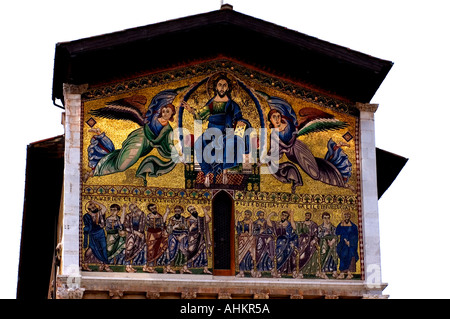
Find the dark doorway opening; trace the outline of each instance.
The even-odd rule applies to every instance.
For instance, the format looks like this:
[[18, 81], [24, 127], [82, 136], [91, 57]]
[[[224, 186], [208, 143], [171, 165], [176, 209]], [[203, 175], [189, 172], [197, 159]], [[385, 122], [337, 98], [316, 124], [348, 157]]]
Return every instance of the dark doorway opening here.
[[231, 196], [226, 191], [221, 191], [215, 195], [212, 201], [213, 229], [214, 251], [213, 261], [214, 269], [213, 274], [219, 276], [233, 276], [235, 272], [235, 263], [234, 234], [235, 234], [234, 227], [234, 202]]

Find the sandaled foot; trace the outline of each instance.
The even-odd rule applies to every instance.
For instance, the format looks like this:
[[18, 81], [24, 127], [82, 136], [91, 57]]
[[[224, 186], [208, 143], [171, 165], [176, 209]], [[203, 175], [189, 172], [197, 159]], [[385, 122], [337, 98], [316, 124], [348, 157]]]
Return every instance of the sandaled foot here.
[[212, 274], [211, 270], [210, 272], [209, 270], [206, 266], [203, 270], [203, 273], [208, 274]]
[[208, 175], [206, 175], [204, 184], [205, 186], [205, 187], [209, 188], [210, 186], [210, 176]]
[[186, 267], [188, 266], [184, 266], [184, 267], [180, 269], [180, 274], [186, 273], [191, 274], [193, 273]]
[[223, 171], [222, 178], [222, 184], [226, 185], [227, 183], [228, 185], [228, 179], [227, 172], [225, 171]]
[[108, 266], [110, 265], [105, 265], [103, 268], [104, 271], [109, 272], [113, 272], [113, 270]]
[[145, 272], [152, 273], [156, 273], [156, 270], [152, 267], [145, 265], [142, 270]]
[[344, 279], [345, 277], [345, 273], [340, 273], [339, 276], [335, 277], [338, 279]]
[[89, 268], [87, 264], [82, 264], [81, 269], [84, 271], [91, 271], [93, 270]]
[[163, 268], [163, 273], [177, 273], [169, 266], [167, 266]]
[[126, 272], [131, 273], [135, 273], [136, 271], [137, 270], [132, 267], [133, 266], [127, 265], [126, 268]]

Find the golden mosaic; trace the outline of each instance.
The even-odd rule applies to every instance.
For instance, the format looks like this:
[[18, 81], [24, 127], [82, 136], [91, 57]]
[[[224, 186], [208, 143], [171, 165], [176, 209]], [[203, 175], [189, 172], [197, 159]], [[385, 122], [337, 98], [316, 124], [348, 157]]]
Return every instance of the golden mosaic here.
[[345, 102], [323, 96], [294, 84], [271, 77], [226, 60], [220, 60], [151, 75], [102, 88], [92, 88], [83, 96], [82, 147], [82, 200], [80, 245], [82, 268], [87, 271], [116, 271], [160, 273], [208, 273], [235, 275], [239, 277], [338, 278], [359, 279], [363, 277], [359, 195], [359, 125], [357, 109]]

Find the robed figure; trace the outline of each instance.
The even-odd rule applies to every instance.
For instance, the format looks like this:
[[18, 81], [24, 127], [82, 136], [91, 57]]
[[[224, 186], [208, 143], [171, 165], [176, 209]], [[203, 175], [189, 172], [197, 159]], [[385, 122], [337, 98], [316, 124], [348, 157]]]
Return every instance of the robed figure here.
[[187, 263], [183, 271], [189, 273], [191, 272], [186, 268], [203, 268], [203, 273], [207, 274], [211, 274], [208, 268], [208, 255], [210, 254], [211, 242], [211, 238], [209, 230], [209, 225], [211, 218], [208, 213], [209, 206], [204, 208], [204, 216], [199, 216], [197, 209], [191, 205], [186, 208], [190, 215], [187, 220], [188, 228], [188, 246], [186, 250]]
[[276, 242], [275, 246], [276, 250], [276, 266], [278, 273], [278, 277], [282, 274], [293, 274], [295, 278], [297, 271], [297, 250], [298, 236], [295, 232], [291, 218], [292, 212], [282, 211], [280, 221], [273, 221], [269, 218], [275, 213], [271, 213], [268, 218], [268, 222], [276, 236]]
[[113, 271], [109, 268], [108, 263], [107, 242], [104, 228], [105, 226], [105, 216], [106, 208], [103, 204], [93, 201], [89, 201], [86, 205], [86, 214], [83, 215], [83, 220], [84, 226], [83, 230], [84, 236], [83, 248], [86, 248], [84, 259], [82, 266], [82, 270], [92, 271], [87, 265], [89, 263], [100, 263], [99, 270]]
[[[173, 130], [169, 122], [173, 121], [176, 112], [175, 107], [172, 103], [177, 95], [183, 88], [165, 90], [160, 92], [154, 96], [146, 112], [144, 112], [147, 99], [144, 95], [136, 95], [106, 103], [106, 106], [99, 109], [91, 110], [89, 114], [110, 119], [127, 120], [137, 123], [140, 127], [131, 132], [123, 142], [121, 149], [116, 149], [113, 143], [107, 135], [97, 130], [92, 130], [97, 133], [92, 137], [88, 150], [89, 166], [91, 170], [84, 175], [84, 181], [93, 176], [102, 176], [125, 171], [135, 164], [140, 158], [145, 157], [136, 170], [136, 177], [141, 177], [146, 185], [148, 177], [156, 177], [168, 173], [175, 167], [176, 163], [173, 159]], [[157, 150], [161, 158], [154, 155], [147, 156], [153, 149]]]
[[272, 169], [271, 173], [278, 180], [284, 183], [290, 183], [294, 194], [296, 187], [303, 185], [303, 180], [299, 168], [300, 168], [309, 176], [313, 179], [331, 185], [341, 187], [349, 187], [348, 182], [351, 175], [351, 171], [352, 165], [346, 153], [341, 150], [342, 146], [350, 146], [344, 142], [335, 143], [332, 139], [328, 139], [327, 148], [328, 151], [324, 158], [315, 157], [308, 146], [298, 138], [304, 135], [324, 131], [338, 130], [347, 127], [348, 123], [336, 119], [333, 115], [311, 107], [301, 108], [298, 113], [299, 120], [291, 105], [285, 100], [281, 98], [268, 95], [259, 91], [257, 92], [266, 99], [270, 109], [268, 116], [269, 127], [276, 131], [279, 135], [279, 156], [280, 160], [285, 154], [288, 160], [280, 163], [276, 170]]
[[339, 236], [339, 242], [337, 245], [337, 251], [339, 258], [339, 269], [341, 273], [338, 278], [343, 278], [345, 273], [349, 273], [348, 274], [347, 278], [350, 279], [354, 276], [351, 273], [356, 271], [356, 263], [359, 259], [358, 252], [358, 228], [350, 219], [351, 214], [347, 211], [344, 215], [344, 219], [336, 228], [336, 235]]
[[256, 272], [256, 277], [261, 277], [261, 272], [266, 271], [271, 271], [273, 276], [275, 275], [274, 270], [275, 270], [274, 266], [275, 250], [274, 233], [272, 229], [268, 224], [266, 219], [264, 217], [264, 212], [259, 210], [256, 214], [257, 218], [253, 223], [253, 236], [255, 240], [255, 250]]
[[212, 173], [215, 182], [216, 176], [222, 172], [222, 183], [227, 185], [227, 171], [243, 162], [243, 155], [249, 153], [249, 136], [244, 134], [246, 129], [251, 127], [250, 122], [243, 117], [240, 107], [231, 97], [232, 83], [230, 79], [224, 74], [217, 77], [214, 81], [213, 87], [215, 95], [199, 110], [195, 110], [186, 103], [182, 103], [182, 106], [193, 115], [194, 119], [199, 121], [208, 120], [208, 125], [207, 130], [196, 140], [194, 145], [196, 158], [205, 176], [205, 186], [209, 187], [211, 182], [209, 173]]

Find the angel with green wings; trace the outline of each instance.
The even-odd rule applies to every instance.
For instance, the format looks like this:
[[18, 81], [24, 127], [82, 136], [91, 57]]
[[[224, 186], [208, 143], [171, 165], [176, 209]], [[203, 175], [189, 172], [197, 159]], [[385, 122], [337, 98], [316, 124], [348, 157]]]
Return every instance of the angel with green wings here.
[[279, 134], [279, 154], [280, 160], [284, 153], [289, 161], [279, 163], [277, 171], [271, 172], [273, 176], [283, 183], [292, 183], [292, 194], [297, 186], [303, 185], [302, 178], [298, 166], [308, 175], [315, 180], [331, 185], [341, 187], [349, 187], [347, 183], [351, 175], [351, 171], [352, 165], [347, 156], [342, 150], [341, 146], [350, 146], [344, 142], [336, 143], [330, 138], [327, 144], [328, 151], [324, 158], [318, 158], [314, 156], [306, 144], [301, 141], [298, 137], [315, 132], [337, 130], [347, 127], [348, 123], [336, 119], [333, 115], [311, 107], [300, 109], [299, 114], [300, 119], [298, 120], [294, 110], [288, 102], [280, 98], [268, 95], [262, 92], [257, 92], [265, 98], [271, 109], [268, 114], [269, 127], [278, 130]]
[[[144, 95], [136, 95], [106, 103], [105, 107], [90, 111], [90, 115], [106, 118], [120, 120], [130, 120], [141, 126], [132, 132], [128, 136], [122, 143], [122, 149], [116, 149], [113, 143], [103, 132], [92, 137], [88, 150], [89, 167], [92, 169], [84, 176], [84, 181], [93, 176], [102, 176], [124, 171], [131, 167], [141, 158], [146, 156], [137, 168], [136, 177], [141, 177], [146, 185], [146, 177], [156, 177], [169, 172], [177, 165], [172, 159], [171, 154], [173, 146], [172, 134], [173, 130], [169, 122], [174, 120], [175, 108], [172, 102], [183, 87], [175, 90], [164, 90], [154, 96], [148, 107], [146, 107], [147, 99]], [[147, 156], [153, 149], [157, 149], [162, 158], [152, 155]]]

